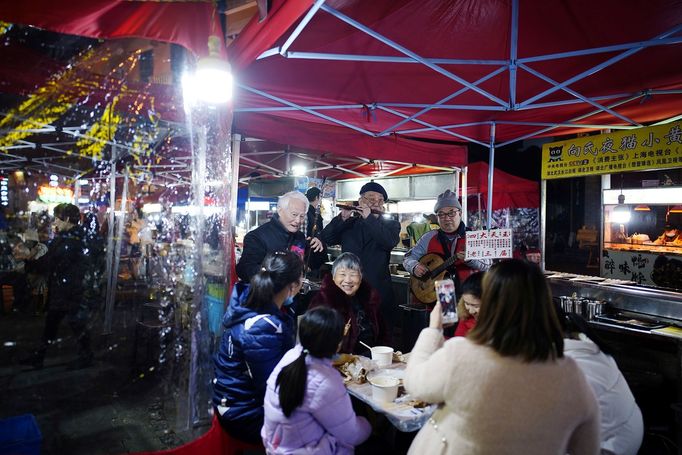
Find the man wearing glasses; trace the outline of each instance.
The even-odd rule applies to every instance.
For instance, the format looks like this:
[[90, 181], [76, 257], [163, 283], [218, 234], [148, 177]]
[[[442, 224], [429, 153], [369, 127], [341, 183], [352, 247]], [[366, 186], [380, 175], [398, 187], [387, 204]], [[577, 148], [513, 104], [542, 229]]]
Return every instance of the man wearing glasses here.
[[428, 253], [436, 253], [440, 255], [446, 260], [450, 257], [456, 255], [458, 259], [447, 270], [455, 284], [457, 300], [461, 297], [461, 283], [472, 273], [476, 270], [487, 270], [491, 265], [488, 261], [474, 260], [464, 261], [465, 255], [465, 235], [466, 227], [462, 219], [462, 208], [455, 193], [447, 189], [444, 193], [440, 194], [434, 207], [434, 211], [438, 218], [440, 228], [428, 232], [422, 236], [414, 247], [406, 253], [403, 263], [405, 269], [417, 277], [421, 277], [428, 273], [429, 269], [418, 261]]
[[[246, 234], [244, 238], [243, 251], [239, 262], [236, 267], [237, 276], [243, 281], [248, 283], [253, 276], [260, 270], [262, 261], [268, 253], [280, 251], [292, 251], [298, 254], [303, 258], [306, 246], [306, 240], [305, 235], [300, 229], [304, 223], [307, 214], [309, 203], [305, 195], [297, 191], [291, 191], [280, 197], [277, 206], [277, 213], [272, 216], [271, 220]], [[323, 246], [319, 238], [312, 238], [310, 242], [310, 248], [315, 252], [323, 251]]]
[[381, 305], [382, 315], [387, 325], [392, 329], [396, 309], [394, 305], [394, 300], [391, 277], [389, 267], [391, 251], [397, 244], [399, 240], [400, 225], [398, 221], [383, 216], [385, 202], [388, 198], [386, 191], [381, 185], [375, 182], [367, 182], [360, 190], [360, 196], [355, 216], [348, 210], [343, 210], [323, 229], [322, 234], [323, 241], [328, 245], [341, 245], [342, 251], [355, 253], [360, 259], [363, 271], [363, 276], [380, 294], [382, 301]]

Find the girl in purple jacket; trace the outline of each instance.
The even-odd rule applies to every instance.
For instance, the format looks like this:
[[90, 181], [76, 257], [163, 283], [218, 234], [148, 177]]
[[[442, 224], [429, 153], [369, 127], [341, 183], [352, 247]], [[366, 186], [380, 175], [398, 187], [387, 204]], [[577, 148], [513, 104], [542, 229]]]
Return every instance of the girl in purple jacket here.
[[309, 310], [303, 317], [299, 326], [300, 344], [286, 353], [268, 378], [264, 406], [265, 418], [261, 434], [267, 454], [294, 454], [313, 453], [322, 455], [329, 454], [353, 454], [355, 446], [365, 441], [371, 433], [371, 428], [366, 419], [355, 415], [341, 376], [332, 366], [331, 357], [337, 352], [343, 337], [344, 323], [337, 311], [324, 307]]

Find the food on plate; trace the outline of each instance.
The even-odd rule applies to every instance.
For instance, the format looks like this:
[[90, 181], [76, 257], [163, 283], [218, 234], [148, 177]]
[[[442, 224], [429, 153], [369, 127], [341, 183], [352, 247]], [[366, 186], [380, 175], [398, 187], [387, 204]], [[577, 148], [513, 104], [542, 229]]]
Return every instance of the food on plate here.
[[393, 355], [392, 360], [394, 362], [401, 362], [405, 363], [406, 361], [405, 357], [401, 351], [394, 351], [392, 355]]
[[423, 408], [428, 406], [429, 404], [423, 401], [419, 400], [411, 400], [406, 403], [406, 404], [415, 408]]
[[347, 363], [352, 362], [358, 357], [352, 354], [341, 353], [336, 357], [332, 360], [332, 365], [336, 367], [338, 367], [342, 365]]
[[346, 354], [341, 354], [338, 358], [333, 361], [333, 365], [340, 373], [344, 378], [344, 383], [353, 382], [358, 384], [362, 384], [366, 382], [367, 370], [364, 366], [362, 361], [358, 356]]

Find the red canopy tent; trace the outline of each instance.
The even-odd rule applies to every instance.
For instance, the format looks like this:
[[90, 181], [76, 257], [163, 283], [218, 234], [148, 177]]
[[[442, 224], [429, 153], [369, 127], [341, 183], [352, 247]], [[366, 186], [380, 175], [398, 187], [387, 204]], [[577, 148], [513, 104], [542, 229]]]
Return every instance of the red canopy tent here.
[[235, 124], [238, 132], [324, 151], [360, 154], [443, 165], [463, 165], [460, 144], [470, 142], [496, 147], [527, 137], [561, 135], [608, 128], [627, 129], [679, 115], [682, 98], [682, 71], [676, 63], [681, 57], [682, 3], [666, 1], [621, 3], [616, 1], [534, 2], [475, 0], [334, 0], [311, 2], [292, 0], [276, 3], [264, 22], [252, 21], [227, 51], [238, 73], [239, 93], [235, 103]]
[[[495, 184], [492, 202], [492, 209], [497, 210], [505, 208], [538, 208], [540, 204], [539, 197], [539, 183], [512, 175], [498, 169], [494, 169], [494, 180]], [[489, 167], [487, 163], [477, 162], [469, 165], [467, 175], [467, 195], [470, 197], [478, 194], [482, 194], [482, 208], [486, 208], [486, 203], [488, 192], [488, 177]]]
[[[458, 167], [466, 163], [464, 144], [472, 142], [497, 147], [526, 137], [562, 135], [592, 130], [632, 128], [680, 115], [682, 96], [681, 56], [682, 5], [679, 1], [657, 0], [624, 3], [614, 0], [590, 1], [446, 0], [274, 0], [265, 20], [253, 19], [227, 51], [239, 82], [234, 101], [236, 130], [244, 134], [327, 153]], [[213, 2], [86, 1], [63, 2], [31, 1], [0, 5], [1, 19], [94, 38], [143, 37], [182, 44], [199, 56], [206, 53], [207, 37], [219, 30]]]

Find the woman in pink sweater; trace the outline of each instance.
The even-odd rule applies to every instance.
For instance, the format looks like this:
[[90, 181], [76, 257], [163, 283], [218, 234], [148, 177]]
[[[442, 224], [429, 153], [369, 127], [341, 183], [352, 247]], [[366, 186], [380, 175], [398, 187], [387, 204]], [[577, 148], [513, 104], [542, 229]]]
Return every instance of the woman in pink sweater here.
[[552, 302], [549, 288], [541, 271], [533, 264], [517, 260], [507, 260], [494, 265], [484, 276], [481, 307], [476, 326], [467, 337], [454, 337], [443, 344], [441, 307], [437, 304], [431, 314], [430, 326], [422, 331], [410, 356], [404, 381], [406, 389], [414, 398], [441, 405], [414, 440], [409, 454], [460, 454], [591, 455], [599, 453], [599, 409], [595, 398], [583, 374], [573, 360], [563, 355], [563, 335]]
[[268, 379], [264, 405], [265, 418], [261, 434], [267, 454], [295, 454], [312, 453], [320, 455], [353, 454], [355, 446], [365, 441], [371, 433], [371, 427], [366, 419], [355, 415], [341, 376], [331, 363], [331, 357], [337, 352], [343, 337], [344, 321], [336, 311], [325, 307], [318, 307], [307, 312], [302, 318], [299, 328], [300, 344], [285, 354]]

